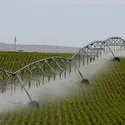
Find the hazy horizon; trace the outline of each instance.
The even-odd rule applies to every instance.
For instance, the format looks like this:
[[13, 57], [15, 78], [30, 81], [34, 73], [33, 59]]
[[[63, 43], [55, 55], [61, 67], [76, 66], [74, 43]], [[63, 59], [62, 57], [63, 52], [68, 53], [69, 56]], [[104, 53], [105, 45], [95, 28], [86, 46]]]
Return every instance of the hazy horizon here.
[[[101, 0], [94, 0], [94, 2], [89, 1], [81, 0], [67, 0], [61, 1], [63, 0], [48, 0], [44, 1], [38, 0], [26, 0], [28, 1], [22, 0], [17, 1], [15, 0], [9, 1], [3, 0], [5, 1], [1, 1], [0, 8], [0, 18], [1, 16], [0, 23], [0, 43], [10, 43], [10, 44], [14, 43], [14, 36], [17, 36], [17, 44], [30, 45], [55, 45], [60, 46], [77, 47], [81, 47], [95, 40], [104, 40], [108, 38], [113, 36], [117, 36], [121, 37], [125, 40], [125, 32], [124, 25], [125, 19], [124, 15], [125, 9], [125, 5], [123, 0], [115, 1], [111, 0], [107, 1]], [[89, 3], [95, 3], [99, 4], [86, 4]]]

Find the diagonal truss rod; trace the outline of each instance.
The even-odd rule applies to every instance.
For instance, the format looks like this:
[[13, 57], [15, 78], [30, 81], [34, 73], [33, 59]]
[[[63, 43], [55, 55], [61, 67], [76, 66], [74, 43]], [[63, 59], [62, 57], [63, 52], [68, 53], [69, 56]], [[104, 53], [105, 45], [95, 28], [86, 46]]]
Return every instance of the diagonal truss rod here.
[[63, 70], [59, 63], [53, 58], [52, 60], [56, 63], [59, 68], [63, 71]]
[[98, 53], [95, 53], [89, 46], [85, 47], [90, 50], [92, 50], [90, 51], [96, 55], [98, 55]]
[[47, 60], [45, 60], [45, 61], [54, 73], [56, 73], [53, 67], [49, 64]]
[[[84, 54], [85, 52], [88, 57], [92, 57], [92, 55], [89, 55], [84, 49], [86, 48], [81, 49], [81, 50]], [[95, 55], [94, 54], [94, 56], [95, 56]]]
[[16, 75], [19, 80], [21, 84], [21, 85], [25, 91], [30, 100], [31, 101], [32, 101], [31, 97], [27, 90], [25, 88], [22, 80], [18, 74]]
[[[98, 44], [97, 42], [96, 44], [95, 46], [92, 42], [91, 45], [94, 46], [94, 51], [95, 49], [99, 52], [96, 52], [102, 54], [101, 50], [98, 48], [96, 48], [96, 45], [98, 45], [101, 49], [101, 45], [99, 46], [100, 40]], [[102, 43], [102, 42], [101, 41], [101, 43]]]
[[[110, 51], [113, 56], [114, 58], [115, 56], [108, 44], [107, 45]], [[103, 44], [104, 46], [105, 41], [101, 43]]]
[[76, 65], [73, 59], [73, 63], [75, 67], [80, 75], [82, 79], [83, 81], [84, 79], [84, 78], [82, 74]]
[[115, 56], [110, 47], [108, 46], [109, 49], [113, 56], [115, 57]]

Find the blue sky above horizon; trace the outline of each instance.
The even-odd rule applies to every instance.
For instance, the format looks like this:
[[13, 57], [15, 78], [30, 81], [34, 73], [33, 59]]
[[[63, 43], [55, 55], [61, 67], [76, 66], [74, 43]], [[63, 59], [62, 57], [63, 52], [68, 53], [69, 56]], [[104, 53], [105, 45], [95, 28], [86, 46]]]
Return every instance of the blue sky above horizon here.
[[13, 0], [9, 1], [5, 0], [4, 1], [0, 0], [0, 42], [9, 43], [13, 43], [13, 39], [16, 34], [17, 38], [17, 43], [22, 44], [29, 44], [52, 45], [73, 46], [80, 47], [94, 40], [103, 40], [109, 37], [114, 36], [119, 36], [125, 39], [125, 30], [124, 26], [125, 20], [125, 4], [124, 0], [93, 0], [93, 3], [89, 0], [52, 0], [18, 0]]

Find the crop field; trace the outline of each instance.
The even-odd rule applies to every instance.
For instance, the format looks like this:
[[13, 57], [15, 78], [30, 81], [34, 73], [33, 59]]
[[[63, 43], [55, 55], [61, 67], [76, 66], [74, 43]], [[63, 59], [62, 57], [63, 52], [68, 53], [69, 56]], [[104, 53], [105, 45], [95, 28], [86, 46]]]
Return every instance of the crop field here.
[[34, 61], [41, 59], [50, 57], [55, 56], [61, 56], [66, 57], [68, 58], [72, 56], [74, 54], [62, 53], [45, 53], [29, 52], [0, 52], [0, 68], [10, 71], [15, 71], [28, 64]]
[[[94, 77], [90, 79], [90, 81], [92, 85], [87, 85], [82, 87], [81, 88], [79, 83], [78, 83], [76, 88], [72, 88], [70, 94], [65, 98], [59, 98], [45, 99], [46, 100], [40, 102], [40, 109], [31, 109], [24, 107], [25, 108], [20, 108], [17, 110], [10, 111], [6, 112], [1, 112], [0, 115], [0, 125], [124, 125], [125, 123], [125, 68], [125, 59], [123, 58], [122, 57], [120, 62], [112, 62], [110, 59], [106, 65], [106, 66], [104, 71], [100, 71], [99, 73], [94, 75]], [[13, 55], [11, 56], [7, 53], [2, 53], [1, 52], [0, 57], [2, 59], [0, 62], [0, 68], [1, 66], [10, 70], [14, 70], [14, 71], [24, 65], [35, 60], [43, 58], [49, 56], [54, 56], [50, 54], [43, 55], [36, 53], [35, 52], [33, 56], [30, 52], [29, 54], [23, 53], [10, 53]], [[72, 55], [70, 54], [61, 54], [64, 56], [69, 57]]]

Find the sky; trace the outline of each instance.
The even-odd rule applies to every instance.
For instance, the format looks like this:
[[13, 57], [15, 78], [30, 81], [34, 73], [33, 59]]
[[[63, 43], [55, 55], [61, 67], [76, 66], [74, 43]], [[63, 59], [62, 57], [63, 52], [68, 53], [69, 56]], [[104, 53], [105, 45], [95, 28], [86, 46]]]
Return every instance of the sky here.
[[48, 45], [52, 45], [80, 47], [85, 45], [95, 40], [104, 40], [112, 36], [117, 36], [121, 37], [125, 40], [125, 0], [0, 0], [0, 42], [9, 43], [14, 43], [14, 36], [18, 37], [17, 38], [17, 43], [20, 44]]

